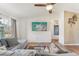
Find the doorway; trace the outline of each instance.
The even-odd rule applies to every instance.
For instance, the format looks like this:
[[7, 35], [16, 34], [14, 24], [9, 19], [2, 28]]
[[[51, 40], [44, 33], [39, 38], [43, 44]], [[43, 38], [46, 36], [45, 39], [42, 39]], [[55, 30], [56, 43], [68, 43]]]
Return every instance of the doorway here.
[[[69, 12], [65, 11], [64, 14], [64, 44], [79, 44], [79, 20], [78, 17], [79, 19], [79, 14], [71, 12]], [[77, 18], [78, 19], [74, 21], [73, 18], [75, 15]]]

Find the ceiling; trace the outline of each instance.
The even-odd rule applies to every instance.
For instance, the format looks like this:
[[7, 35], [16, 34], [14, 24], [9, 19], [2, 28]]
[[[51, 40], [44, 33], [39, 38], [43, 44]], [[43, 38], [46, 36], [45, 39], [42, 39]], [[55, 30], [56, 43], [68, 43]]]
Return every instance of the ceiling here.
[[[19, 18], [26, 18], [35, 17], [42, 16], [49, 15], [48, 11], [44, 8], [46, 7], [35, 7], [34, 4], [30, 3], [0, 3], [0, 11], [1, 11], [9, 15]], [[79, 10], [79, 6], [78, 8], [79, 4], [77, 3], [71, 3], [67, 4], [69, 3], [65, 3], [59, 4], [57, 3], [55, 6], [55, 10], [57, 9], [58, 11], [60, 9], [61, 11], [61, 8], [67, 7], [64, 9], [70, 8], [75, 10]], [[57, 11], [55, 11], [55, 12], [56, 12]]]
[[3, 4], [5, 3], [0, 3], [0, 11], [2, 11], [6, 13], [15, 17], [22, 18], [27, 18], [37, 16], [41, 16], [49, 14], [47, 10], [46, 11], [45, 7], [35, 7], [34, 4], [28, 3], [7, 3]]

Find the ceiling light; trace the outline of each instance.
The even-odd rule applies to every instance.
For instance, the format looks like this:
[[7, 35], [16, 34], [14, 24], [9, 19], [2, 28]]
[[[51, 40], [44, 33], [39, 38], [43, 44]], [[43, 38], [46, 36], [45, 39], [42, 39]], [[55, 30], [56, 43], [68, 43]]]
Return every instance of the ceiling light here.
[[46, 8], [48, 11], [53, 9], [53, 5], [50, 5], [50, 4], [46, 6]]

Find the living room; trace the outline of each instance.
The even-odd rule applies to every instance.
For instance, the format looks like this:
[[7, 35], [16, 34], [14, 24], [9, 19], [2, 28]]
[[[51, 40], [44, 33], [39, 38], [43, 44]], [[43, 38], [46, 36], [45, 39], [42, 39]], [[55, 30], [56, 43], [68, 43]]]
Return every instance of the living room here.
[[[68, 56], [69, 54], [70, 56], [76, 56], [79, 55], [78, 53], [75, 52], [70, 50], [71, 50], [65, 47], [64, 47], [64, 45], [69, 45], [69, 46], [78, 45], [78, 39], [77, 38], [79, 37], [77, 35], [78, 33], [76, 32], [75, 34], [74, 33], [72, 33], [73, 31], [72, 32], [65, 32], [65, 31], [69, 31], [70, 30], [71, 31], [72, 29], [74, 29], [73, 27], [76, 24], [76, 28], [75, 28], [74, 32], [77, 30], [78, 31], [78, 28], [77, 27], [78, 27], [78, 23], [76, 24], [76, 20], [74, 20], [74, 17], [78, 20], [78, 13], [79, 11], [78, 10], [79, 10], [79, 8], [77, 6], [79, 6], [79, 4], [78, 3], [74, 3], [72, 4], [72, 3], [44, 3], [42, 4], [42, 3], [0, 3], [0, 25], [1, 25], [1, 29], [0, 28], [1, 32], [0, 32], [0, 42], [1, 42], [1, 47], [0, 47], [1, 50], [0, 50], [1, 54], [0, 54], [1, 56], [60, 56], [61, 55], [61, 56]], [[76, 42], [73, 42], [74, 39], [73, 40], [69, 40], [69, 39], [72, 39], [72, 36], [73, 38], [75, 37], [77, 41]], [[68, 26], [70, 26], [71, 29], [67, 29]], [[71, 34], [74, 34], [74, 35], [71, 35]], [[48, 7], [50, 7], [49, 9]], [[69, 35], [71, 35], [70, 37]], [[19, 44], [18, 46], [17, 44]], [[8, 48], [6, 48], [7, 46]], [[7, 7], [4, 7], [7, 6]], [[71, 34], [68, 34], [71, 33]], [[76, 15], [74, 16], [74, 15]], [[65, 19], [67, 19], [65, 20]], [[16, 46], [14, 47], [14, 46]], [[16, 52], [14, 53], [14, 52]], [[51, 7], [50, 6], [51, 6]], [[66, 20], [67, 20], [67, 21]], [[73, 25], [73, 26], [72, 26]], [[77, 34], [76, 34], [77, 33]], [[67, 36], [68, 35], [68, 36]], [[76, 37], [75, 36], [76, 36]], [[8, 44], [7, 43], [8, 43]], [[17, 45], [17, 46], [16, 45]]]

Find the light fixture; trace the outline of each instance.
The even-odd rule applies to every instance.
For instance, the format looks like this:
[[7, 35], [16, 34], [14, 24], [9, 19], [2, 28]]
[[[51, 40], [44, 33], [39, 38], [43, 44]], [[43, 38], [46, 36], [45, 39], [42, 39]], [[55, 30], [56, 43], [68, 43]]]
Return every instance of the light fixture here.
[[46, 6], [46, 9], [49, 11], [53, 9], [53, 5], [50, 4]]

